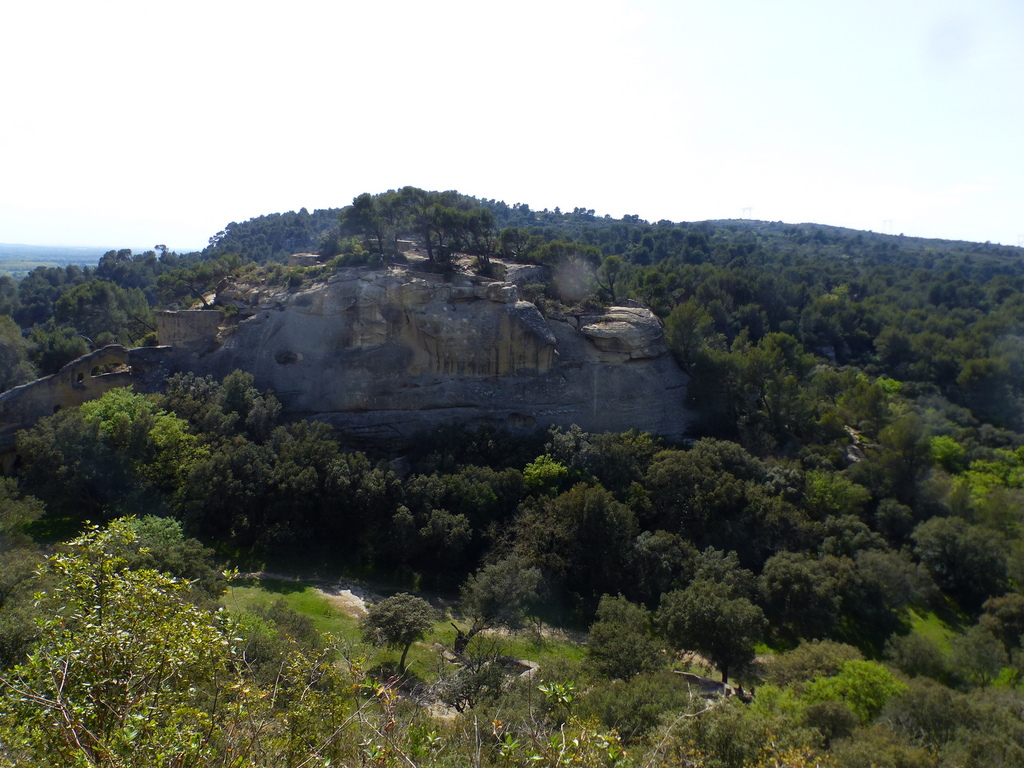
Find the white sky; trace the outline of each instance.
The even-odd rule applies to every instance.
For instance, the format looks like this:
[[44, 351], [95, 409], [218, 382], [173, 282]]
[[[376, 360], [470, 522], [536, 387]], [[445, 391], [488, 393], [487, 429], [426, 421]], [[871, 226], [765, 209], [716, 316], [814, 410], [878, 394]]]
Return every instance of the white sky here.
[[744, 217], [791, 222], [814, 222], [911, 235], [1018, 244], [1024, 236], [1024, 2], [1013, 0], [529, 0], [498, 4], [473, 0], [245, 0], [0, 0], [0, 242], [147, 248], [161, 242], [180, 252], [202, 247], [225, 224], [272, 212], [344, 206], [357, 194], [411, 185], [566, 210], [581, 206], [605, 214], [680, 221]]

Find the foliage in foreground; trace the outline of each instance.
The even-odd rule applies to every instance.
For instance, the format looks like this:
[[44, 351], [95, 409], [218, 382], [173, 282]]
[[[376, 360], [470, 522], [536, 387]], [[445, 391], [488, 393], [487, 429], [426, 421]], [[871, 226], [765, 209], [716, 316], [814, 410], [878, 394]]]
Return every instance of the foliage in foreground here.
[[[953, 690], [925, 677], [906, 678], [838, 643], [809, 643], [774, 658], [751, 705], [732, 698], [715, 703], [696, 696], [685, 678], [660, 668], [655, 654], [640, 668], [629, 667], [629, 643], [639, 651], [652, 641], [650, 616], [621, 597], [602, 599], [591, 641], [593, 652], [583, 665], [554, 661], [534, 678], [494, 675], [460, 716], [439, 719], [427, 710], [438, 701], [414, 679], [375, 679], [366, 673], [362, 649], [326, 644], [303, 618], [280, 603], [252, 614], [211, 610], [196, 585], [146, 566], [146, 549], [137, 549], [140, 533], [159, 543], [154, 523], [123, 519], [86, 532], [50, 557], [38, 579], [43, 616], [38, 636], [24, 660], [0, 676], [0, 766], [279, 766], [283, 765], [450, 766], [703, 766], [717, 768], [758, 768], [770, 766], [931, 766], [1024, 764], [1024, 704], [1017, 690], [982, 687]], [[388, 616], [417, 619], [426, 603], [404, 594], [381, 602]], [[1009, 606], [999, 603], [988, 615], [1008, 619]], [[478, 576], [470, 592], [489, 593]], [[616, 656], [629, 674], [616, 680]], [[409, 636], [395, 633], [396, 645], [404, 648]], [[409, 632], [430, 631], [413, 621]]]

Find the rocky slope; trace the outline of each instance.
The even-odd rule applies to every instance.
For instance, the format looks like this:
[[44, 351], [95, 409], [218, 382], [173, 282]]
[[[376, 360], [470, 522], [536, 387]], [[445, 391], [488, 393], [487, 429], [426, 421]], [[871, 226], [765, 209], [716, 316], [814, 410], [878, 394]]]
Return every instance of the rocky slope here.
[[646, 309], [614, 306], [606, 311], [545, 317], [534, 304], [520, 299], [516, 285], [461, 275], [449, 278], [401, 269], [342, 269], [325, 282], [297, 292], [273, 292], [260, 287], [230, 286], [219, 292], [218, 303], [236, 305], [241, 321], [215, 339], [210, 332], [209, 312], [166, 314], [161, 324], [175, 347], [176, 367], [221, 377], [237, 367], [252, 373], [259, 388], [275, 390], [289, 415], [326, 421], [352, 438], [399, 448], [414, 435], [446, 423], [491, 423], [517, 430], [574, 423], [589, 431], [640, 429], [675, 439], [683, 436], [688, 418], [683, 406], [687, 379], [669, 355], [658, 319]]

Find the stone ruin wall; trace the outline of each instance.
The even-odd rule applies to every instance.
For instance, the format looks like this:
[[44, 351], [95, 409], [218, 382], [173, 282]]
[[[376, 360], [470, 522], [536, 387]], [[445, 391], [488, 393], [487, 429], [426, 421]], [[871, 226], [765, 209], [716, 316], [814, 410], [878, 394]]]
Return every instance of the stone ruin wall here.
[[222, 313], [218, 310], [187, 310], [183, 311], [162, 311], [156, 313], [157, 327], [157, 336], [161, 344], [181, 349], [196, 349], [211, 346], [217, 342], [218, 334], [222, 320]]
[[110, 345], [70, 362], [54, 374], [14, 388], [0, 395], [0, 465], [5, 473], [9, 472], [14, 461], [17, 431], [33, 426], [40, 419], [64, 409], [77, 407], [114, 389], [129, 386], [142, 390], [149, 390], [154, 380], [161, 380], [171, 351], [168, 346], [127, 349], [120, 345]]
[[67, 408], [73, 408], [100, 397], [112, 389], [130, 386], [140, 391], [154, 391], [169, 373], [172, 350], [205, 351], [217, 343], [222, 316], [220, 310], [189, 310], [157, 313], [157, 332], [162, 346], [127, 349], [120, 345], [110, 345], [70, 362], [54, 374], [14, 388], [0, 395], [0, 472], [8, 474], [14, 464], [17, 432], [32, 426], [40, 419]]

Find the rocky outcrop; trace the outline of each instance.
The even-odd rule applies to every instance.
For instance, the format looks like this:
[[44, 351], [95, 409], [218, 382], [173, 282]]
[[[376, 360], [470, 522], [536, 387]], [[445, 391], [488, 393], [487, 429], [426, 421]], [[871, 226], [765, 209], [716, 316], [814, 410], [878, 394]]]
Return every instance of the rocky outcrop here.
[[239, 367], [254, 374], [258, 388], [275, 390], [289, 415], [326, 421], [351, 437], [398, 448], [416, 434], [450, 422], [492, 423], [516, 430], [574, 423], [589, 431], [640, 429], [678, 439], [685, 431], [687, 419], [683, 406], [686, 378], [669, 355], [658, 319], [646, 309], [616, 306], [604, 312], [544, 317], [534, 304], [520, 300], [515, 284], [462, 276], [450, 278], [404, 270], [341, 269], [325, 283], [294, 293], [236, 286], [222, 289], [217, 301], [234, 303], [240, 322], [209, 352], [209, 329], [197, 321], [204, 343], [177, 339], [177, 366], [220, 377]]
[[224, 309], [159, 313], [158, 322], [161, 347], [130, 349], [107, 347], [66, 365], [59, 373], [0, 394], [0, 459], [6, 467], [12, 460], [16, 432], [63, 408], [74, 407], [121, 385], [155, 392], [172, 372], [187, 371], [221, 378], [237, 368], [253, 373], [257, 388], [274, 390], [289, 417], [320, 420], [331, 424], [351, 441], [395, 449], [407, 446], [414, 436], [449, 423], [492, 424], [516, 431], [575, 424], [588, 431], [642, 430], [677, 439], [685, 432], [688, 417], [683, 405], [687, 380], [668, 352], [659, 320], [645, 308], [631, 307], [544, 316], [533, 303], [520, 300], [516, 284], [463, 276], [449, 278], [406, 270], [345, 269], [320, 284], [298, 291], [241, 285], [223, 285], [216, 299]]

